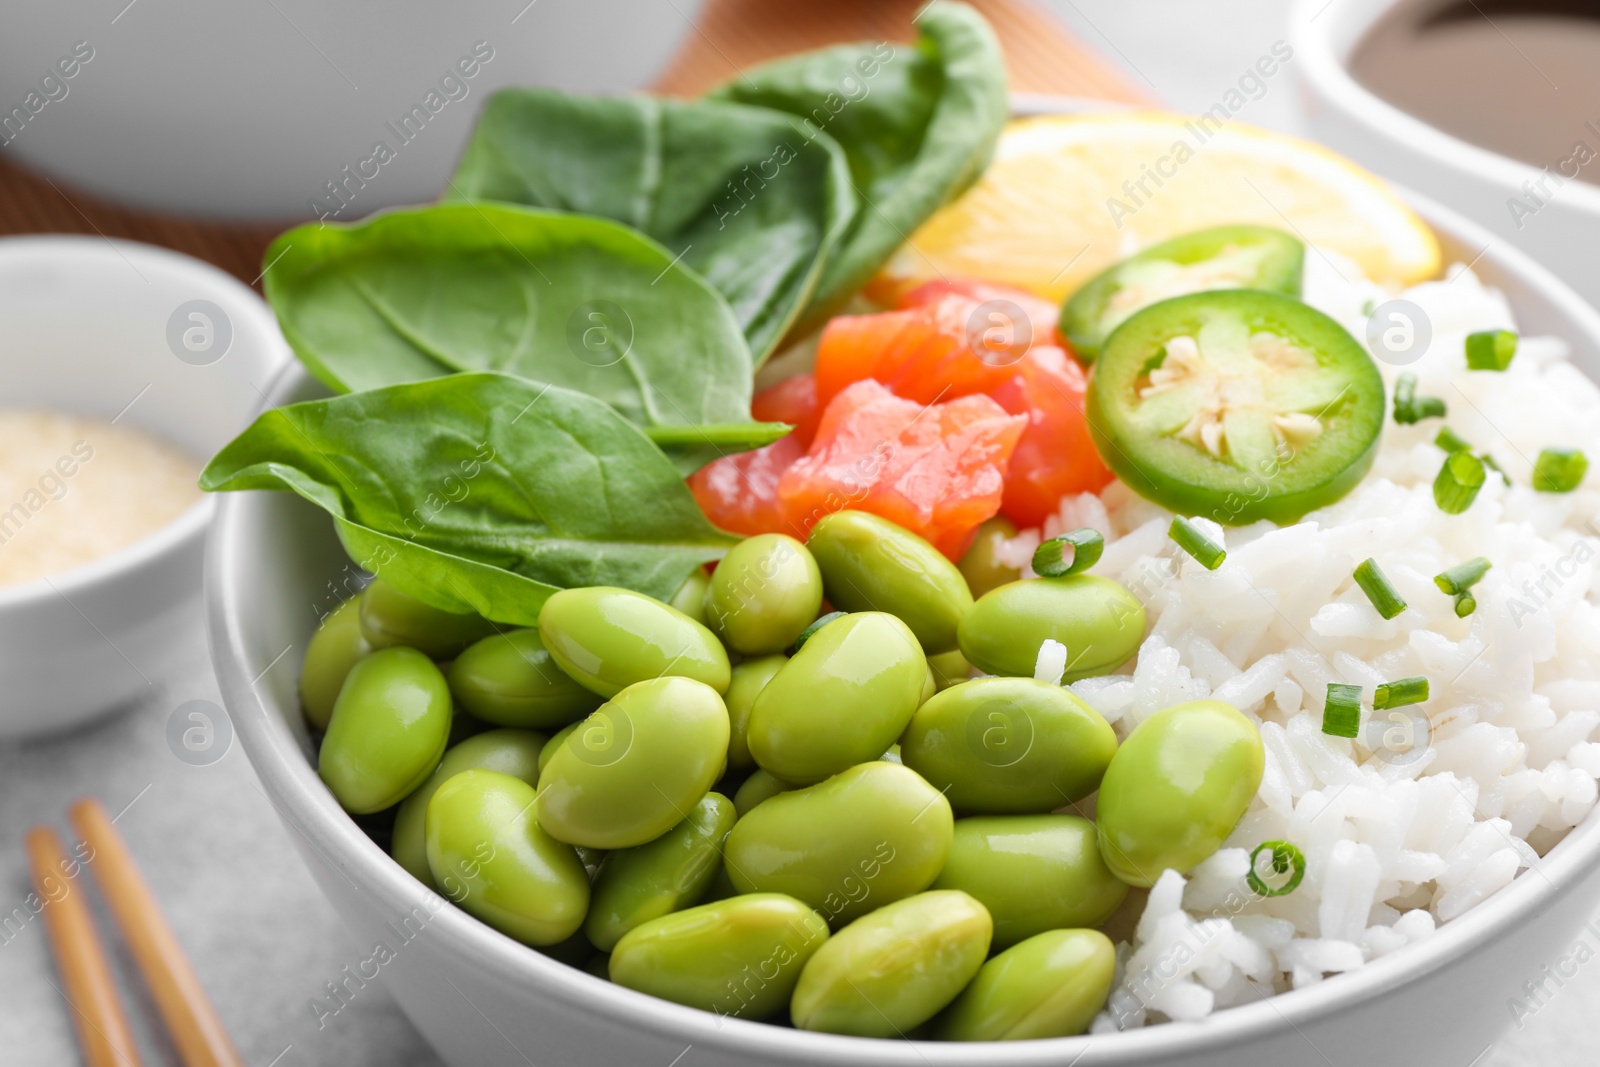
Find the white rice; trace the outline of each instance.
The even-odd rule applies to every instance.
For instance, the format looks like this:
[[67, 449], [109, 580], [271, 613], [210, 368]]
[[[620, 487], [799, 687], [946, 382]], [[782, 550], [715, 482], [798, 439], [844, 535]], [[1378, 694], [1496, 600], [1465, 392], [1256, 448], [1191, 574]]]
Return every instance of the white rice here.
[[[1600, 390], [1570, 363], [1562, 340], [1526, 337], [1507, 372], [1467, 372], [1462, 351], [1467, 332], [1516, 327], [1503, 297], [1457, 266], [1446, 281], [1425, 283], [1398, 295], [1423, 307], [1432, 320], [1433, 343], [1424, 357], [1407, 368], [1380, 365], [1390, 386], [1403, 368], [1419, 375], [1419, 394], [1444, 398], [1450, 416], [1407, 427], [1388, 421], [1373, 472], [1349, 497], [1286, 528], [1264, 523], [1226, 530], [1226, 563], [1211, 573], [1177, 550], [1165, 535], [1172, 515], [1114, 484], [1104, 494], [1067, 498], [1041, 535], [1092, 526], [1107, 538], [1095, 572], [1120, 580], [1145, 601], [1152, 629], [1134, 663], [1117, 675], [1080, 681], [1071, 687], [1125, 735], [1149, 715], [1176, 702], [1208, 697], [1226, 700], [1260, 723], [1266, 750], [1265, 777], [1254, 803], [1223, 848], [1185, 877], [1168, 870], [1150, 892], [1131, 940], [1119, 945], [1117, 982], [1094, 1032], [1190, 1018], [1347, 972], [1423, 938], [1503, 887], [1562, 838], [1596, 804], [1600, 746], [1590, 740], [1600, 722], [1600, 472], [1571, 494], [1535, 493], [1529, 486], [1532, 462], [1544, 446], [1578, 448], [1600, 461]], [[1372, 727], [1370, 709], [1354, 742], [1321, 733], [1322, 703], [1330, 680], [1372, 686], [1416, 674], [1430, 678], [1431, 700]], [[1445, 455], [1431, 441], [1444, 424], [1499, 461], [1514, 481], [1509, 488], [1492, 475], [1469, 511], [1453, 517], [1437, 509], [1430, 489]], [[1364, 337], [1363, 305], [1396, 296], [1352, 279], [1357, 271], [1314, 250], [1307, 257], [1306, 300]], [[1249, 850], [1268, 839], [1292, 841], [1308, 860], [1304, 882], [1289, 895], [1263, 899], [1246, 885]], [[1495, 564], [1476, 588], [1477, 611], [1460, 620], [1431, 577], [1478, 554]], [[1374, 556], [1410, 607], [1393, 621], [1383, 621], [1350, 577], [1358, 562]], [[1013, 564], [1026, 568], [1041, 532], [1027, 530], [1002, 547]]]

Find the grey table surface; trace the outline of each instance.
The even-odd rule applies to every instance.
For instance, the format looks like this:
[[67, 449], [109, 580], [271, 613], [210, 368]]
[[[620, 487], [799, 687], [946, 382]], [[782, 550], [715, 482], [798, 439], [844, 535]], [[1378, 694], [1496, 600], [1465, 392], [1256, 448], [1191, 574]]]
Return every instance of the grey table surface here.
[[[312, 1003], [329, 980], [363, 955], [306, 873], [242, 751], [233, 745], [218, 761], [200, 767], [177, 759], [167, 743], [167, 723], [177, 706], [194, 699], [219, 702], [198, 610], [170, 638], [182, 652], [177, 666], [119, 714], [68, 735], [0, 748], [0, 923], [0, 980], [0, 1065], [57, 1065], [77, 1062], [70, 1017], [39, 921], [14, 918], [30, 890], [21, 841], [28, 827], [44, 821], [65, 829], [65, 806], [85, 792], [102, 797], [131, 846], [247, 1063], [254, 1067], [300, 1067], [310, 1065], [425, 1067], [439, 1063], [378, 981], [370, 984], [336, 1016], [320, 1018]], [[1212, 105], [1275, 40], [1286, 36], [1287, 5], [1280, 0], [1040, 0], [1174, 107], [1201, 111]], [[1476, 1067], [1511, 1067], [1579, 1063], [1600, 1029], [1600, 969], [1585, 969], [1552, 996], [1544, 1008], [1480, 1057]], [[1279, 77], [1240, 118], [1293, 133], [1300, 125], [1291, 79]], [[145, 1002], [135, 1001], [133, 1011], [149, 1064], [176, 1064]], [[116, 960], [124, 980], [131, 973], [125, 959]]]

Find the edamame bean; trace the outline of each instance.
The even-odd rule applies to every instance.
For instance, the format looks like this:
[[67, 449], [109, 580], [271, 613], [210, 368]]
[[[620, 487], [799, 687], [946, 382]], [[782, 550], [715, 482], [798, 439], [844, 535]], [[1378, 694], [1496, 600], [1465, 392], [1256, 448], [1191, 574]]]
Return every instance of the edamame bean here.
[[1113, 980], [1116, 955], [1111, 941], [1099, 931], [1086, 929], [1062, 929], [1041, 933], [1001, 953], [985, 963], [974, 980], [946, 1010], [935, 1032], [940, 1039], [958, 1041], [988, 1041], [1041, 1039], [1082, 1034], [1104, 1005]]
[[728, 873], [740, 892], [783, 892], [817, 908], [836, 926], [874, 909], [924, 890], [937, 878], [949, 852], [953, 821], [948, 801], [916, 773], [893, 762], [877, 760], [850, 768], [818, 785], [779, 794], [748, 810], [735, 825], [724, 847]]
[[555, 840], [541, 828], [535, 813], [535, 789], [521, 779], [489, 770], [467, 770], [444, 781], [429, 800], [425, 820], [427, 858], [435, 882], [449, 899], [490, 926], [526, 944], [536, 946], [555, 945], [576, 933], [583, 921], [590, 897], [590, 880], [572, 847]]
[[995, 516], [978, 526], [972, 545], [960, 560], [959, 567], [973, 596], [980, 597], [997, 587], [1021, 579], [1020, 569], [1003, 562], [997, 555], [996, 543], [1016, 537], [1018, 531], [1010, 521], [1001, 516]]
[[774, 892], [740, 896], [700, 906], [647, 922], [626, 933], [610, 956], [609, 976], [616, 984], [707, 1011], [755, 1020], [768, 1018], [782, 1011], [807, 963], [829, 938], [827, 923], [803, 902]]
[[361, 632], [359, 622], [360, 598], [356, 597], [346, 601], [324, 618], [309, 641], [300, 676], [299, 691], [303, 710], [309, 725], [320, 732], [327, 728], [338, 693], [347, 675], [356, 662], [372, 650]]
[[355, 814], [378, 812], [400, 801], [424, 781], [439, 762], [445, 750], [451, 724], [450, 696], [443, 675], [427, 656], [413, 648], [390, 648], [368, 654], [352, 668], [342, 687], [320, 747], [318, 773], [345, 810]]
[[799, 1029], [869, 1037], [895, 1037], [931, 1018], [954, 999], [980, 970], [989, 947], [993, 927], [988, 913], [975, 899], [960, 891], [934, 891], [919, 894], [885, 906], [851, 923], [818, 948], [802, 971], [791, 1001], [791, 1018]]
[[973, 817], [956, 820], [949, 857], [933, 888], [963, 890], [983, 904], [994, 920], [994, 947], [1005, 949], [1047, 930], [1099, 926], [1113, 914], [1127, 895], [1127, 886], [1108, 870], [1098, 850], [1096, 828], [1091, 821], [1072, 815], [1042, 814], [1034, 815]]
[[936, 691], [941, 691], [968, 680], [971, 672], [971, 666], [959, 650], [928, 657], [928, 664], [934, 676]]
[[587, 587], [562, 590], [547, 598], [539, 613], [539, 633], [548, 651], [564, 672], [588, 689], [609, 698], [634, 683], [669, 675], [695, 679], [720, 693], [726, 692], [730, 681], [730, 664], [726, 650], [713, 633], [680, 611], [642, 594], [614, 587]]
[[781, 534], [762, 534], [745, 539], [727, 553], [711, 577], [704, 608], [708, 627], [731, 649], [747, 657], [777, 653], [793, 644], [796, 637], [817, 617], [823, 594], [822, 578], [812, 554], [797, 539]]
[[538, 768], [541, 775], [551, 759], [559, 748], [567, 739], [582, 723], [582, 719], [578, 722], [570, 724], [553, 734], [540, 752], [538, 760]]
[[796, 790], [799, 786], [781, 780], [767, 772], [758, 768], [740, 785], [733, 798], [736, 812], [741, 817], [761, 803], [781, 793]]
[[470, 769], [484, 769], [510, 775], [532, 785], [537, 785], [539, 760], [546, 742], [545, 736], [537, 732], [515, 729], [497, 729], [474, 735], [451, 746], [429, 778], [401, 802], [394, 822], [390, 848], [391, 854], [400, 865], [425, 885], [436, 890], [427, 862], [425, 834], [425, 819], [427, 804], [440, 785], [454, 775]]
[[925, 658], [912, 632], [896, 617], [878, 611], [845, 615], [816, 631], [756, 696], [750, 715], [747, 742], [757, 765], [782, 779], [802, 784], [818, 782], [851, 766], [877, 758], [901, 735], [919, 704], [929, 675]]
[[945, 793], [956, 811], [987, 813], [1033, 813], [1053, 810], [1094, 792], [1118, 745], [1114, 731], [1100, 715], [1068, 689], [1027, 678], [987, 677], [964, 682], [934, 696], [918, 709], [901, 741], [903, 762]]
[[472, 643], [494, 632], [493, 624], [475, 614], [460, 614], [436, 608], [401, 592], [380, 578], [372, 581], [360, 595], [359, 619], [361, 632], [372, 648], [377, 649], [399, 646], [414, 648], [435, 659], [450, 658]]
[[710, 585], [710, 577], [702, 567], [696, 567], [669, 602], [671, 606], [704, 626], [707, 621], [705, 611], [705, 598]]
[[1033, 676], [1039, 648], [1047, 638], [1067, 646], [1069, 660], [1064, 682], [1111, 672], [1134, 655], [1144, 636], [1145, 610], [1136, 597], [1119, 583], [1098, 576], [1081, 574], [1060, 578], [1039, 578], [1005, 584], [983, 595], [961, 621], [959, 632], [961, 653], [976, 667], [987, 674], [1027, 677]]
[[666, 676], [630, 685], [580, 723], [549, 760], [539, 780], [538, 821], [554, 837], [570, 844], [605, 849], [629, 848], [653, 840], [675, 826], [717, 780], [725, 763], [729, 732], [727, 712], [715, 689], [689, 678]]
[[723, 841], [737, 819], [732, 801], [717, 793], [707, 793], [679, 824], [651, 843], [609, 853], [595, 879], [591, 904], [584, 928], [589, 940], [600, 950], [610, 952], [624, 934], [640, 924], [694, 905], [702, 899], [719, 868]]
[[577, 720], [597, 708], [602, 699], [573, 680], [560, 669], [545, 648], [536, 629], [518, 629], [485, 637], [465, 649], [451, 664], [447, 677], [455, 701], [478, 719], [497, 725], [530, 728], [555, 728]]
[[1168, 867], [1184, 874], [1215, 852], [1235, 827], [1259, 789], [1264, 769], [1264, 750], [1258, 728], [1234, 707], [1220, 701], [1199, 700], [1168, 707], [1137, 726], [1118, 750], [1106, 772], [1096, 801], [1100, 851], [1109, 869], [1129, 885], [1149, 887]]
[[788, 657], [780, 654], [745, 660], [732, 667], [730, 684], [725, 697], [730, 719], [730, 739], [728, 755], [729, 770], [743, 770], [755, 766], [755, 761], [749, 750], [748, 733], [750, 713], [757, 695], [788, 661]]
[[828, 599], [838, 609], [849, 612], [882, 611], [898, 617], [911, 629], [927, 655], [947, 652], [957, 647], [957, 624], [974, 603], [961, 571], [927, 541], [890, 521], [865, 512], [846, 510], [827, 515], [815, 523], [807, 543], [819, 566]]

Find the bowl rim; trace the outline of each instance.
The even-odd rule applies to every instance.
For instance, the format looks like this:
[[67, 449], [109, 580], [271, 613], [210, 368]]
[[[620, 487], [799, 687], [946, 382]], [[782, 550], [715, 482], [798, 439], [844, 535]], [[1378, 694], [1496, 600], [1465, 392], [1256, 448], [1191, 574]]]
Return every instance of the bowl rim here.
[[[1352, 34], [1357, 40], [1402, 0], [1343, 6], [1324, 0], [1296, 0], [1290, 12], [1290, 35], [1302, 84], [1322, 105], [1338, 111], [1348, 120], [1396, 144], [1403, 145], [1459, 173], [1492, 182], [1513, 193], [1522, 193], [1524, 183], [1542, 176], [1556, 161], [1542, 169], [1450, 134], [1378, 96], [1356, 80], [1333, 44], [1333, 25], [1353, 26]], [[1561, 195], [1547, 200], [1544, 205], [1559, 208], [1563, 203], [1600, 216], [1600, 187], [1585, 180], [1562, 175]]]
[[[238, 314], [272, 357], [270, 381], [275, 382], [294, 359], [277, 326], [275, 317], [258, 293], [215, 265], [171, 249], [132, 240], [76, 234], [30, 234], [0, 237], [0, 266], [47, 257], [62, 261], [67, 267], [93, 259], [104, 260], [108, 251], [137, 267], [141, 265], [179, 279], [187, 273], [214, 289], [231, 290], [230, 319]], [[132, 574], [204, 537], [216, 510], [216, 500], [203, 494], [200, 499], [160, 526], [127, 545], [72, 568], [0, 588], [0, 615], [26, 610], [41, 603], [86, 592]], [[184, 450], [157, 432], [141, 431], [171, 448]], [[89, 417], [67, 410], [68, 416]]]
[[[228, 494], [219, 504], [207, 547], [205, 594], [210, 646], [227, 707], [248, 756], [279, 816], [376, 907], [394, 915], [428, 907], [440, 932], [437, 952], [509, 988], [531, 990], [563, 1011], [613, 1023], [622, 1019], [659, 1037], [763, 1062], [769, 1057], [808, 1058], [817, 1064], [864, 1061], [891, 1067], [968, 1067], [978, 1056], [997, 1067], [1039, 1067], [1074, 1062], [1094, 1047], [1098, 1063], [1132, 1067], [1148, 1058], [1212, 1052], [1339, 1015], [1449, 965], [1540, 912], [1547, 902], [1600, 866], [1600, 806], [1595, 809], [1531, 870], [1423, 940], [1330, 980], [1216, 1012], [1195, 1022], [1172, 1022], [1110, 1034], [984, 1044], [895, 1041], [806, 1032], [704, 1012], [613, 985], [528, 948], [454, 907], [411, 877], [345, 814], [318, 777], [285, 718], [274, 710], [258, 685], [278, 659], [252, 678], [241, 620], [250, 610], [232, 577], [245, 562], [240, 554], [251, 494]], [[1481, 258], [1543, 297], [1600, 353], [1600, 314], [1553, 274], [1489, 231], [1426, 198], [1397, 187], [1397, 191], [1434, 229], [1464, 247], [1484, 248]], [[283, 403], [311, 379], [296, 363], [285, 366], [268, 390], [268, 404]]]

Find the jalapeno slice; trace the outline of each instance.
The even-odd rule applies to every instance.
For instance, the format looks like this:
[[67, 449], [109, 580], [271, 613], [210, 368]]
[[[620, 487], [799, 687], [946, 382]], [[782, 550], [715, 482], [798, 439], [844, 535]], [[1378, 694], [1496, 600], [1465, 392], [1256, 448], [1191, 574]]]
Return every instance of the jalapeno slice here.
[[1135, 492], [1183, 515], [1203, 515], [1223, 524], [1242, 525], [1261, 519], [1288, 523], [1347, 494], [1371, 468], [1387, 408], [1382, 378], [1365, 348], [1334, 320], [1294, 299], [1265, 291], [1223, 290], [1172, 298], [1138, 312], [1112, 333], [1091, 375], [1085, 406], [1092, 437], [1104, 461]]
[[1077, 290], [1064, 304], [1058, 325], [1076, 357], [1086, 365], [1092, 363], [1115, 328], [1146, 306], [1177, 296], [1220, 289], [1257, 289], [1298, 297], [1301, 291], [1304, 245], [1289, 234], [1271, 228], [1239, 225], [1204, 229], [1152, 246], [1108, 268]]

